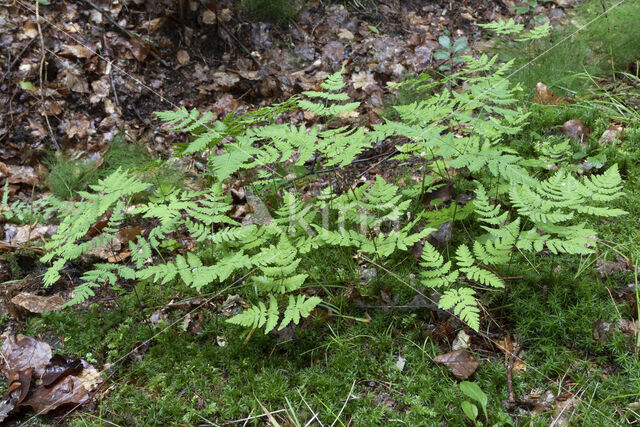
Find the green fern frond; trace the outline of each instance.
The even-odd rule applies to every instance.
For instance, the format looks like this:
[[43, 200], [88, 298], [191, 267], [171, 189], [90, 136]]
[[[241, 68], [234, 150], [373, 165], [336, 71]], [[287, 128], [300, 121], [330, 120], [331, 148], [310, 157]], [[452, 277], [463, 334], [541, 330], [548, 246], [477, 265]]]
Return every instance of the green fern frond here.
[[275, 328], [279, 319], [278, 305], [276, 299], [272, 296], [269, 297], [269, 307], [267, 308], [263, 301], [256, 304], [233, 317], [227, 320], [227, 322], [249, 328], [251, 329], [264, 327], [265, 333], [268, 333]]
[[440, 298], [438, 305], [441, 309], [446, 310], [453, 309], [453, 313], [470, 326], [473, 330], [478, 331], [480, 326], [479, 319], [479, 310], [477, 302], [474, 296], [475, 292], [472, 288], [450, 289], [444, 292]]
[[481, 184], [477, 183], [476, 192], [475, 190], [476, 197], [473, 201], [473, 205], [475, 209], [475, 213], [480, 217], [480, 221], [492, 225], [499, 226], [505, 223], [507, 218], [507, 212], [500, 213], [501, 207], [500, 205], [491, 205], [486, 192], [484, 188]]
[[546, 37], [550, 34], [551, 26], [548, 22], [530, 29], [527, 33], [524, 34], [520, 37], [515, 40], [517, 41], [528, 41], [537, 40]]
[[278, 330], [282, 330], [292, 322], [297, 325], [301, 318], [305, 318], [309, 316], [314, 308], [321, 302], [321, 298], [314, 296], [312, 297], [308, 297], [304, 295], [298, 295], [297, 298], [290, 294], [289, 298], [289, 302]]
[[495, 33], [499, 35], [520, 34], [524, 29], [524, 24], [516, 24], [512, 17], [507, 21], [497, 21], [484, 24], [477, 24], [478, 26], [486, 29]]
[[445, 262], [442, 256], [432, 245], [425, 241], [423, 249], [422, 260], [420, 265], [423, 269], [420, 274], [422, 278], [421, 283], [427, 287], [435, 288], [450, 287], [457, 279], [459, 274], [457, 270], [451, 270], [451, 261]]

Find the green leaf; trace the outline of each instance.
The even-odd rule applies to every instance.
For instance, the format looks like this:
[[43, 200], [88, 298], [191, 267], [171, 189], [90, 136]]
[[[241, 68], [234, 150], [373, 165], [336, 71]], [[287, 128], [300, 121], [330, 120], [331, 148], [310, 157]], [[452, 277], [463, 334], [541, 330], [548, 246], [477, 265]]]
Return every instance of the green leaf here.
[[452, 47], [452, 51], [458, 53], [462, 52], [469, 49], [469, 46], [467, 41], [466, 38], [462, 38], [455, 40], [455, 41]]
[[477, 418], [479, 412], [477, 407], [472, 403], [468, 401], [463, 401], [461, 405], [461, 407], [464, 413], [470, 420], [475, 421]]
[[368, 28], [372, 33], [379, 34], [379, 30], [374, 26], [372, 25], [368, 25]]
[[440, 36], [438, 40], [442, 48], [447, 50], [451, 50], [451, 41], [449, 37], [444, 35], [442, 36]]
[[447, 60], [451, 58], [450, 52], [443, 50], [438, 50], [434, 52], [433, 57], [434, 59], [441, 60]]
[[19, 87], [24, 90], [31, 91], [35, 91], [36, 89], [34, 85], [31, 82], [27, 81], [19, 81]]
[[488, 403], [488, 398], [487, 396], [476, 383], [467, 381], [462, 381], [459, 385], [461, 391], [467, 396], [472, 399], [478, 402], [482, 407], [486, 407]]

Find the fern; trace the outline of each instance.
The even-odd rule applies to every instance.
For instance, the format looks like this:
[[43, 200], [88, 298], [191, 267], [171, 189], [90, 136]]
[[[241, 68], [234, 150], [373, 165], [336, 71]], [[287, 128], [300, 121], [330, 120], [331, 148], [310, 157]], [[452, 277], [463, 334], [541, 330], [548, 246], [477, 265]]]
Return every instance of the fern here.
[[[200, 291], [226, 283], [237, 274], [248, 277], [244, 290], [252, 305], [228, 322], [268, 332], [301, 322], [321, 303], [321, 298], [303, 288], [309, 285], [307, 265], [313, 254], [335, 246], [347, 259], [363, 252], [384, 263], [422, 241], [442, 223], [465, 218], [477, 221], [475, 240], [460, 245], [447, 257], [426, 241], [420, 263], [421, 284], [443, 292], [438, 307], [451, 311], [476, 331], [480, 327], [480, 310], [475, 297], [477, 289], [505, 287], [498, 272], [519, 252], [587, 253], [595, 250], [595, 231], [585, 225], [585, 216], [614, 217], [625, 213], [610, 204], [622, 196], [621, 178], [615, 165], [599, 175], [575, 176], [569, 166], [551, 174], [544, 170], [549, 160], [560, 164], [570, 157], [566, 145], [541, 144], [538, 158], [527, 159], [509, 144], [527, 123], [528, 113], [517, 104], [519, 87], [510, 86], [506, 75], [513, 63], [499, 64], [496, 56], [465, 57], [466, 67], [438, 81], [424, 75], [404, 83], [425, 91], [421, 100], [394, 108], [397, 119], [390, 119], [369, 129], [361, 126], [328, 123], [334, 116], [354, 111], [361, 104], [351, 101], [345, 90], [344, 69], [327, 77], [318, 91], [308, 91], [276, 105], [241, 114], [232, 113], [218, 121], [213, 113], [184, 109], [156, 114], [175, 131], [187, 134], [190, 140], [178, 148], [179, 155], [200, 153], [207, 158], [207, 177], [212, 186], [199, 191], [173, 189], [153, 192], [148, 184], [120, 170], [83, 193], [80, 200], [55, 209], [62, 220], [56, 235], [46, 245], [43, 261], [52, 263], [44, 276], [45, 286], [57, 282], [64, 267], [96, 247], [110, 244], [124, 225], [138, 224], [146, 230], [129, 244], [129, 263], [97, 264], [83, 275], [71, 302], [87, 301], [98, 286], [129, 280], [152, 281], [162, 286], [172, 282]], [[374, 182], [366, 182], [340, 193], [330, 180], [315, 197], [316, 186], [324, 184], [313, 175], [348, 167], [371, 148], [394, 143], [402, 166], [420, 164], [422, 181], [401, 188], [377, 174]], [[255, 194], [247, 191], [248, 204], [256, 210], [240, 223], [228, 217], [234, 206], [224, 188], [246, 181]], [[432, 204], [434, 211], [421, 208], [422, 197], [444, 181], [454, 181], [451, 200]], [[318, 115], [313, 125], [288, 124], [279, 115], [294, 110]], [[484, 26], [501, 35], [522, 33], [523, 27], [512, 20]], [[534, 28], [520, 38], [528, 41], [546, 36], [547, 26]], [[89, 230], [99, 221], [103, 227], [97, 236], [90, 237]], [[475, 187], [475, 196], [458, 192]], [[256, 203], [258, 195], [267, 197], [264, 203]], [[7, 206], [6, 190], [1, 206]]]
[[498, 21], [485, 24], [477, 24], [477, 25], [490, 31], [494, 32], [499, 35], [520, 34], [524, 29], [524, 25], [520, 24], [516, 24], [512, 17], [507, 21]]
[[421, 270], [422, 284], [428, 287], [436, 288], [449, 287], [458, 279], [459, 274], [458, 270], [451, 270], [452, 265], [451, 261], [445, 262], [442, 256], [432, 245], [425, 241], [420, 266], [425, 270]]
[[478, 331], [480, 326], [479, 317], [479, 310], [475, 296], [475, 290], [468, 288], [460, 288], [458, 289], [450, 289], [443, 293], [438, 304], [440, 308], [446, 310], [453, 309], [453, 313], [470, 326], [473, 330]]
[[307, 297], [304, 295], [298, 295], [296, 299], [294, 296], [289, 296], [289, 303], [286, 309], [282, 320], [278, 329], [282, 330], [292, 322], [297, 325], [301, 318], [305, 318], [309, 316], [314, 308], [321, 302], [321, 299], [317, 297]]
[[265, 327], [264, 328], [266, 334], [276, 327], [279, 319], [279, 314], [278, 305], [275, 297], [271, 296], [270, 295], [268, 308], [262, 301], [235, 316], [227, 320], [230, 323], [253, 329]]

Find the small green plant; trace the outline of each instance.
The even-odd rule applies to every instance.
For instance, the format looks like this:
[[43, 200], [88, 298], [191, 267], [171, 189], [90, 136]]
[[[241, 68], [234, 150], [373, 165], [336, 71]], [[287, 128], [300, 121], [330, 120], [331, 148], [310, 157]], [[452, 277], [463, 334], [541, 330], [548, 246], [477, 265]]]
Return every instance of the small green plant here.
[[[487, 396], [475, 382], [464, 381], [459, 384], [460, 390], [468, 397], [479, 404], [482, 410], [485, 420], [488, 422], [487, 408], [488, 400]], [[478, 419], [479, 412], [477, 406], [473, 403], [466, 400], [462, 402], [461, 407], [464, 413], [474, 425], [479, 426], [484, 425]]]
[[530, 23], [539, 23], [543, 21], [546, 17], [544, 13], [536, 13], [538, 4], [543, 3], [547, 3], [553, 0], [524, 0], [520, 5], [509, 8], [513, 10], [519, 15], [524, 15], [531, 14]]
[[449, 61], [443, 64], [438, 67], [439, 70], [444, 71], [450, 70], [453, 65], [461, 64], [465, 62], [464, 56], [462, 56], [462, 53], [470, 49], [466, 38], [459, 38], [452, 42], [449, 35], [443, 35], [439, 37], [439, 43], [442, 49], [435, 50], [433, 54], [433, 58], [438, 60]]

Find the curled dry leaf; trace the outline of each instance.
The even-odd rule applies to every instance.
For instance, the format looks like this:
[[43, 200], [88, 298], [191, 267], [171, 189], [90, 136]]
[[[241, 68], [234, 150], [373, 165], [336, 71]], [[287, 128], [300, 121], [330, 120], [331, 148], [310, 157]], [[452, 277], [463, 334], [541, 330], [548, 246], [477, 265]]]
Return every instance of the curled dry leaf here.
[[20, 183], [33, 186], [37, 186], [39, 182], [37, 174], [33, 167], [27, 166], [22, 166], [6, 164], [0, 161], [0, 183], [4, 184], [4, 183], [7, 178], [10, 184], [15, 184]]
[[79, 58], [88, 58], [94, 55], [94, 51], [84, 46], [78, 44], [74, 45], [68, 45], [64, 44], [66, 45], [62, 45], [62, 49], [59, 53], [59, 55], [64, 57]]
[[536, 85], [536, 91], [534, 95], [534, 102], [539, 104], [550, 105], [566, 104], [568, 102], [555, 94], [549, 89], [547, 85], [539, 81]]
[[[0, 402], [0, 421], [10, 414], [17, 406], [30, 406], [40, 415], [65, 405], [79, 405], [87, 402], [90, 397], [89, 393], [97, 388], [101, 381], [101, 374], [94, 367], [83, 360], [77, 360], [58, 355], [51, 357], [51, 349], [48, 344], [28, 336], [16, 335], [5, 331], [6, 340], [2, 347], [2, 354], [4, 361], [3, 371], [9, 380], [9, 389]], [[32, 387], [31, 372], [43, 380], [39, 385]]]
[[62, 355], [56, 354], [50, 360], [45, 368], [45, 372], [42, 376], [42, 386], [48, 387], [54, 384], [61, 378], [65, 376], [79, 374], [83, 368], [81, 359], [76, 359], [68, 358]]
[[452, 344], [452, 348], [454, 351], [457, 350], [463, 350], [469, 348], [470, 344], [470, 338], [471, 338], [464, 330], [460, 330], [457, 335]]
[[434, 357], [433, 362], [440, 363], [448, 367], [456, 378], [463, 380], [467, 379], [475, 372], [479, 365], [479, 363], [471, 354], [464, 350], [458, 350]]

